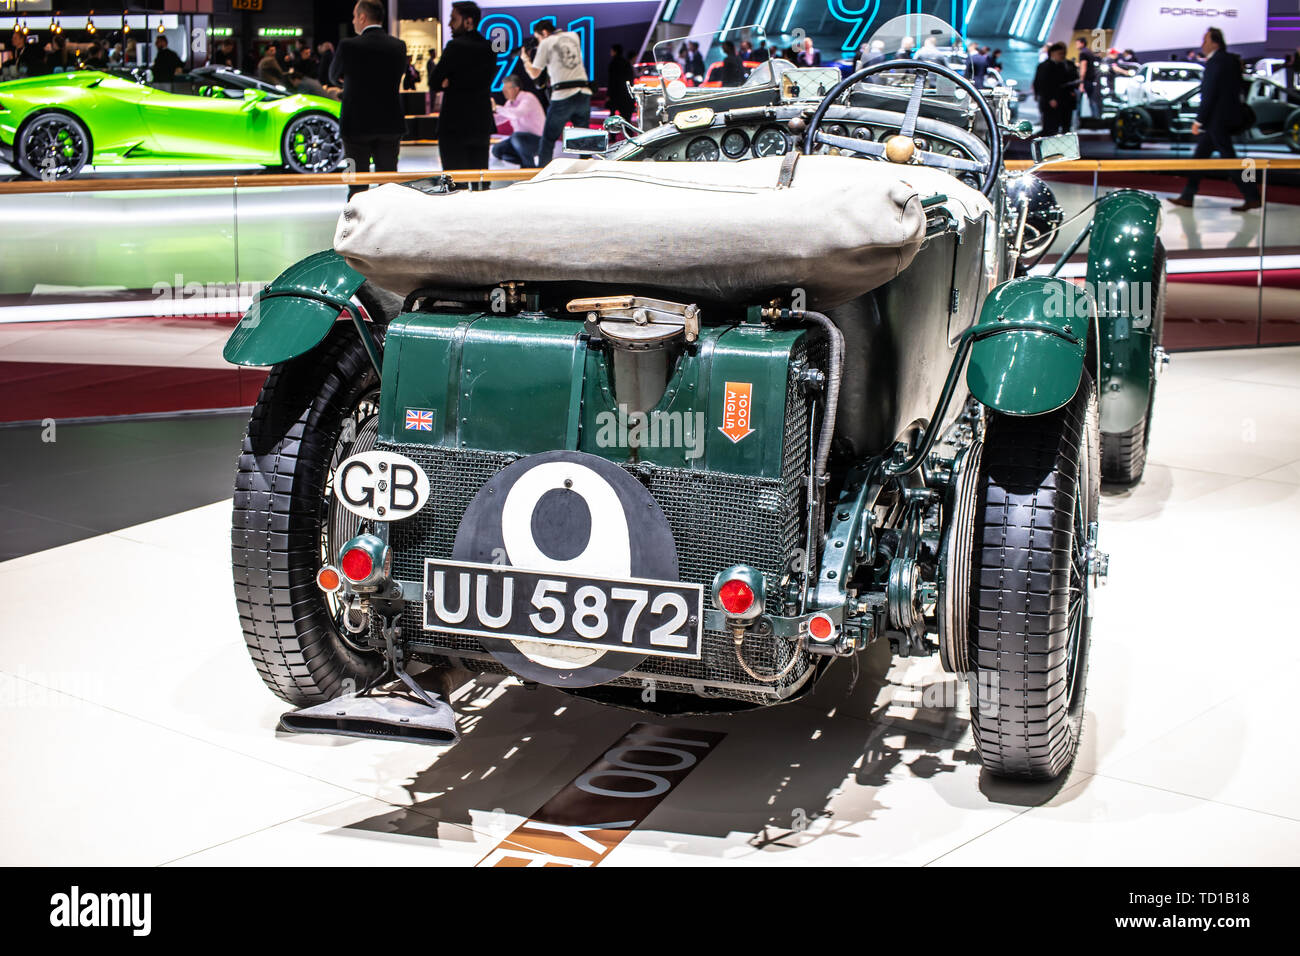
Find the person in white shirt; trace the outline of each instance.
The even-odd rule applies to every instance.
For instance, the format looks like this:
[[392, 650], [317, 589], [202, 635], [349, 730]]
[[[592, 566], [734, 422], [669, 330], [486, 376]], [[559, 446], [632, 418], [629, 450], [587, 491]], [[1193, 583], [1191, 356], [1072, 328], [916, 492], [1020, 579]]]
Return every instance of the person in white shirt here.
[[539, 40], [534, 56], [524, 49], [519, 56], [530, 78], [536, 79], [546, 70], [550, 80], [550, 104], [546, 117], [540, 149], [539, 161], [544, 165], [553, 158], [555, 144], [562, 137], [563, 129], [571, 121], [575, 127], [589, 128], [591, 120], [591, 90], [590, 79], [585, 68], [581, 40], [576, 33], [556, 30], [554, 19], [543, 19], [534, 26], [534, 34]]
[[498, 159], [527, 169], [536, 166], [539, 146], [547, 115], [534, 93], [521, 90], [518, 76], [511, 75], [504, 78], [502, 91], [506, 101], [504, 105], [493, 105], [498, 126], [507, 121], [513, 129], [509, 138], [498, 143], [492, 149], [492, 154]]

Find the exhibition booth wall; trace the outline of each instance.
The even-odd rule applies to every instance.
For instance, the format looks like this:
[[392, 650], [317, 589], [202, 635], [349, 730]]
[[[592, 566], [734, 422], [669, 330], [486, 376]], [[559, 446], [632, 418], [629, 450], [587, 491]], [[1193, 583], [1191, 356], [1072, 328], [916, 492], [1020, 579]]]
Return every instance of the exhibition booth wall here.
[[[0, 205], [5, 212], [0, 248], [0, 422], [59, 420], [245, 407], [254, 402], [265, 372], [231, 367], [221, 358], [222, 345], [257, 290], [294, 262], [330, 245], [347, 186], [338, 173], [316, 176], [229, 176], [0, 184]], [[1075, 237], [1094, 198], [1115, 188], [1138, 187], [1166, 196], [1178, 193], [1186, 176], [1195, 169], [1207, 172], [1195, 209], [1165, 206], [1161, 237], [1167, 251], [1169, 277], [1164, 344], [1172, 350], [1300, 344], [1300, 186], [1300, 160], [1256, 159], [1251, 168], [1266, 199], [1263, 210], [1245, 214], [1230, 212], [1237, 193], [1226, 179], [1209, 178], [1241, 171], [1242, 161], [1138, 160], [1063, 162], [1039, 173], [1051, 186], [1068, 220], [1033, 271], [1046, 272]], [[454, 172], [459, 180], [480, 180], [501, 188], [533, 174], [525, 169]], [[1081, 280], [1087, 250], [1084, 243], [1060, 273]], [[359, 182], [410, 181], [418, 172], [353, 176]], [[500, 241], [508, 246], [513, 231], [505, 230]]]

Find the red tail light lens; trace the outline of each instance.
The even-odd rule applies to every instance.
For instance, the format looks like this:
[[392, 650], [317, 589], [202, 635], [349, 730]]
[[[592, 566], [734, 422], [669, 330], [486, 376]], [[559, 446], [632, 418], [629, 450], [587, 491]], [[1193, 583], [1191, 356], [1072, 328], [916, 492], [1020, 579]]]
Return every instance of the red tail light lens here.
[[809, 634], [815, 641], [828, 641], [834, 636], [835, 626], [832, 620], [824, 614], [817, 614], [810, 619], [808, 624]]
[[748, 611], [754, 603], [754, 594], [751, 588], [741, 580], [730, 580], [723, 584], [719, 590], [718, 597], [725, 611], [732, 615], [741, 615]]
[[340, 563], [343, 574], [350, 580], [354, 582], [363, 581], [369, 577], [373, 570], [373, 562], [371, 557], [364, 549], [354, 548], [344, 554]]

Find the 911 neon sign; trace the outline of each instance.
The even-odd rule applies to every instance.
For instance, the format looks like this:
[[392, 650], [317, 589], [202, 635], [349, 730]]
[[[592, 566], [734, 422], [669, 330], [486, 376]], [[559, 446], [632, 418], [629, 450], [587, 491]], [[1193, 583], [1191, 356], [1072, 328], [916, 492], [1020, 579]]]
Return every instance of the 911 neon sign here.
[[[496, 12], [485, 13], [478, 30], [488, 39], [496, 53], [498, 68], [492, 86], [494, 92], [500, 91], [504, 78], [514, 72], [518, 59], [518, 53], [527, 35], [532, 35], [537, 23], [547, 20], [558, 21], [554, 16], [538, 16], [530, 21], [526, 35], [520, 19], [511, 14]], [[595, 75], [595, 19], [591, 16], [582, 16], [569, 21], [565, 29], [578, 35], [583, 53], [584, 66], [589, 78]]]

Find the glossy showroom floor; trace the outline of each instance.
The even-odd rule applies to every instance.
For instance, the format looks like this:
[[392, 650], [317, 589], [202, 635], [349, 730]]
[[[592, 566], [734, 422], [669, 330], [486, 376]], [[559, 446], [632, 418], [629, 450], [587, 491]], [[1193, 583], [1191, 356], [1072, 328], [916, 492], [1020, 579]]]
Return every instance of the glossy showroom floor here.
[[[729, 719], [672, 720], [673, 726], [716, 729], [726, 737], [602, 864], [660, 864], [1299, 863], [1300, 770], [1295, 759], [1294, 678], [1300, 656], [1293, 616], [1300, 528], [1300, 349], [1177, 355], [1161, 386], [1148, 476], [1138, 488], [1104, 495], [1102, 545], [1111, 553], [1111, 582], [1098, 597], [1083, 753], [1067, 780], [1051, 787], [1014, 786], [984, 777], [972, 748], [964, 710], [931, 706], [945, 677], [934, 660], [891, 666], [883, 654], [870, 654], [847, 700], [851, 667], [841, 664], [811, 699]], [[0, 590], [11, 596], [0, 646], [1, 753], [0, 863], [474, 865], [633, 725], [635, 716], [508, 682], [463, 688], [458, 702], [465, 738], [448, 751], [392, 743], [280, 736], [273, 730], [282, 707], [261, 685], [244, 655], [227, 570], [228, 505], [223, 501], [30, 554], [0, 563]], [[238, 430], [228, 419], [191, 430], [185, 446], [174, 423], [158, 423], [154, 447], [139, 446], [135, 471], [97, 462], [81, 480], [128, 493], [133, 479], [160, 512], [183, 505], [181, 493], [163, 497], [167, 477], [211, 473], [192, 493], [218, 497]], [[42, 493], [74, 498], [75, 479], [64, 473], [47, 493], [32, 483], [15, 492], [12, 463], [43, 454], [36, 431], [2, 430], [6, 524], [21, 516], [38, 529]], [[62, 519], [80, 528], [114, 513], [110, 496], [96, 508], [67, 508]]]

